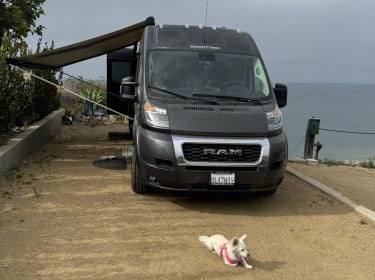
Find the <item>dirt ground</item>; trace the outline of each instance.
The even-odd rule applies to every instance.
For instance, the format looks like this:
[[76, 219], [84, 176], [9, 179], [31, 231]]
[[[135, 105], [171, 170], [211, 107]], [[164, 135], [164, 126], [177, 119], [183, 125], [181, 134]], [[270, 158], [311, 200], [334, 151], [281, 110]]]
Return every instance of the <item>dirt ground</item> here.
[[[131, 140], [108, 141], [107, 131], [121, 131], [125, 128], [122, 124], [89, 127], [76, 122], [73, 126], [64, 126], [60, 134], [43, 147], [21, 163], [18, 169], [13, 169], [0, 178], [1, 194], [0, 203], [0, 279], [375, 279], [375, 223], [363, 218], [347, 206], [324, 194], [288, 173], [278, 193], [271, 197], [254, 196], [228, 197], [188, 197], [155, 193], [140, 195], [133, 194], [130, 187], [130, 161], [100, 161], [100, 156], [111, 155], [120, 156], [122, 147], [131, 146]], [[209, 234], [221, 233], [228, 237], [248, 234], [246, 241], [252, 256], [248, 262], [254, 266], [254, 270], [248, 270], [243, 267], [229, 267], [216, 255], [211, 254], [198, 240], [198, 235]], [[360, 180], [349, 176], [347, 180]], [[330, 168], [332, 174], [337, 171]]]

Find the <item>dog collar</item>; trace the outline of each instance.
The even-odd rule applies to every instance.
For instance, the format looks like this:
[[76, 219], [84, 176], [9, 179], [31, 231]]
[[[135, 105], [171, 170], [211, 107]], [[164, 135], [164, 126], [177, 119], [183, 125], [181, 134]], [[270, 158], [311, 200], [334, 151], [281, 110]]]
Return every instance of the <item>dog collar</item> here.
[[227, 249], [227, 243], [225, 243], [221, 245], [220, 248], [219, 256], [222, 257], [224, 256], [225, 260], [232, 265], [240, 263], [238, 262], [240, 261], [234, 260], [230, 257], [228, 252]]

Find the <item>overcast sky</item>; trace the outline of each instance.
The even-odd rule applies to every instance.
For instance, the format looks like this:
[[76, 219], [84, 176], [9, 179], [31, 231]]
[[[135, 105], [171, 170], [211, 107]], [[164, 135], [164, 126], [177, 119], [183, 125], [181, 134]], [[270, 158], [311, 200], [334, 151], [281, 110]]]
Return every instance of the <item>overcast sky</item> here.
[[[240, 29], [249, 33], [253, 36], [262, 54], [273, 83], [280, 82], [322, 82], [375, 83], [375, 0], [209, 0], [207, 25], [224, 26], [228, 28]], [[47, 0], [44, 5], [45, 15], [41, 16], [38, 23], [45, 26], [43, 39], [49, 42], [53, 40], [56, 48], [104, 34], [144, 20], [149, 16], [155, 16], [156, 23], [200, 25], [205, 23], [206, 5], [207, 0], [98, 0]], [[95, 79], [106, 74], [105, 56], [65, 67], [63, 71], [73, 74]], [[36, 38], [28, 37], [30, 49], [35, 49]]]

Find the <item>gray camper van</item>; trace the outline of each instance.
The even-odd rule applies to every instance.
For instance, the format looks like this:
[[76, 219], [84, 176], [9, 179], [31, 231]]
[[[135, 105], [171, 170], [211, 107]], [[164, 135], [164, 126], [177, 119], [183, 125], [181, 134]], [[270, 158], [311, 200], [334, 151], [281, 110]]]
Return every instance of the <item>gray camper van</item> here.
[[283, 129], [282, 114], [279, 108], [286, 106], [287, 92], [286, 86], [281, 84], [272, 87], [260, 53], [253, 39], [249, 34], [232, 29], [196, 26], [162, 25], [150, 25], [145, 27], [142, 40], [134, 48], [137, 52], [124, 49], [108, 55], [108, 81], [114, 81], [114, 69], [121, 69], [125, 77], [120, 82], [117, 77], [117, 85], [122, 99], [127, 101], [130, 106], [123, 107], [132, 119], [130, 127], [133, 133], [134, 145], [132, 160], [131, 185], [135, 193], [146, 193], [149, 187], [190, 193], [205, 192], [261, 192], [267, 194], [273, 194], [283, 179], [287, 161], [287, 139]]
[[287, 139], [283, 130], [282, 115], [279, 109], [287, 105], [287, 87], [277, 83], [273, 89], [258, 48], [249, 34], [232, 29], [198, 26], [156, 25], [153, 16], [143, 21], [110, 33], [43, 53], [14, 58], [7, 58], [7, 63], [23, 67], [32, 67], [58, 70], [65, 66], [107, 53], [107, 109], [113, 113], [129, 115], [129, 130], [133, 134], [134, 146], [132, 165], [132, 190], [137, 193], [144, 193], [151, 187], [188, 193], [213, 192], [259, 192], [273, 194], [283, 179], [287, 162]]

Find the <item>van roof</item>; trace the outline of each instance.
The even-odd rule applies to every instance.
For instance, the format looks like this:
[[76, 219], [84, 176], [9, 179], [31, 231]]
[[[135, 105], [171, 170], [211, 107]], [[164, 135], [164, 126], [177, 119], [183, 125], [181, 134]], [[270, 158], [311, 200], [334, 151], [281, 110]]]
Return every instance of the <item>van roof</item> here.
[[189, 49], [213, 51], [218, 51], [251, 54], [259, 55], [259, 52], [253, 38], [248, 33], [233, 29], [199, 26], [177, 25], [158, 25], [154, 26], [147, 26], [145, 34], [148, 38], [145, 40], [150, 41], [147, 48], [157, 48], [164, 49], [168, 48], [173, 49]]

